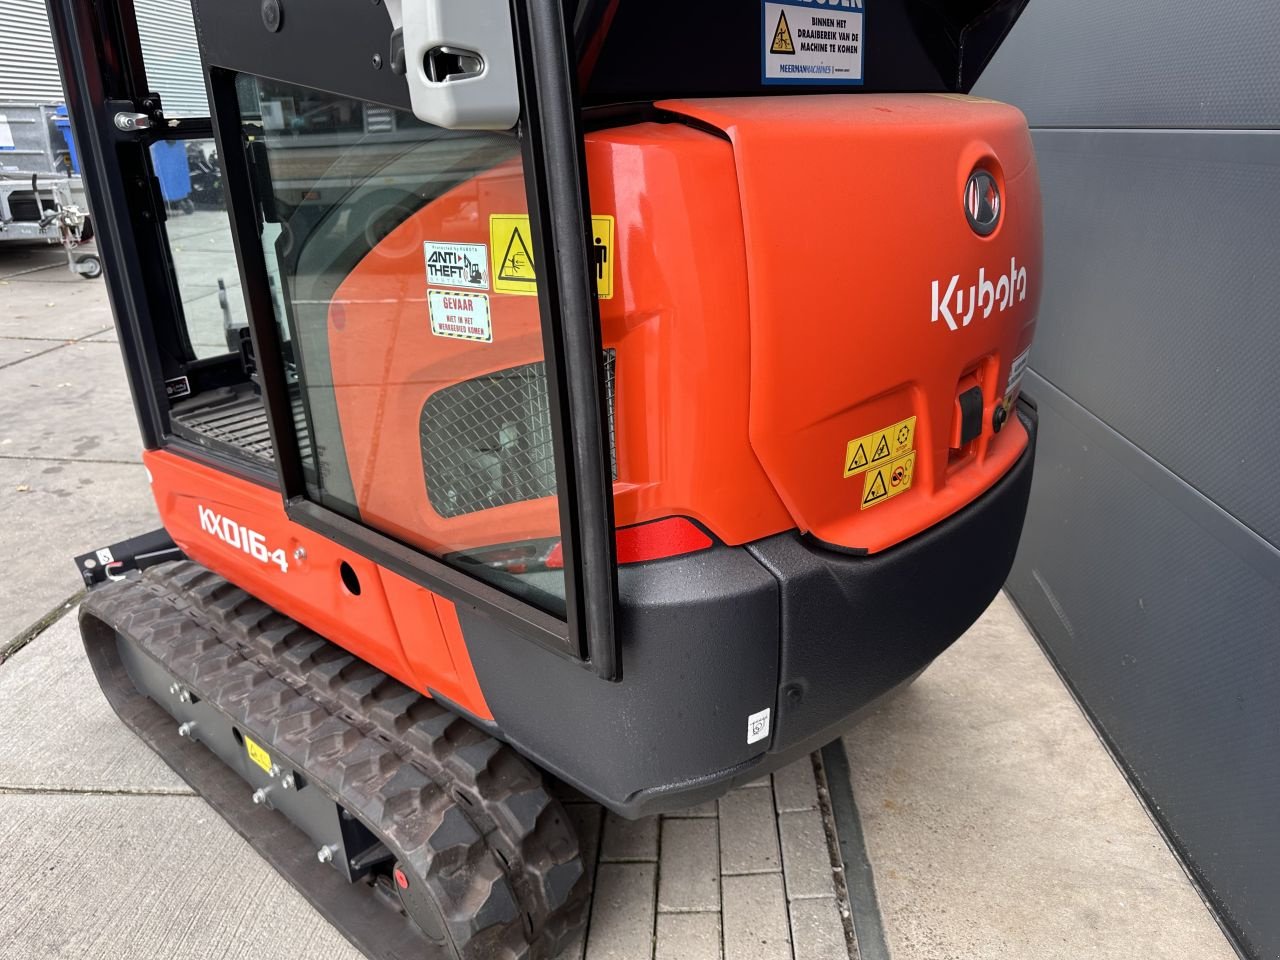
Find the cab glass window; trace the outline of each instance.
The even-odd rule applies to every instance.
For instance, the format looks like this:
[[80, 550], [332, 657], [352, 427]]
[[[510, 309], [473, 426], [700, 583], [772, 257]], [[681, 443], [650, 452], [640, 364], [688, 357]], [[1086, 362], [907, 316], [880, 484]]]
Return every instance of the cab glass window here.
[[513, 134], [444, 131], [422, 123], [403, 110], [243, 74], [236, 80], [243, 136], [257, 196], [262, 243], [272, 278], [308, 495], [321, 504], [426, 552], [558, 615], [564, 616], [564, 574], [560, 546], [559, 509], [540, 315], [519, 143]]

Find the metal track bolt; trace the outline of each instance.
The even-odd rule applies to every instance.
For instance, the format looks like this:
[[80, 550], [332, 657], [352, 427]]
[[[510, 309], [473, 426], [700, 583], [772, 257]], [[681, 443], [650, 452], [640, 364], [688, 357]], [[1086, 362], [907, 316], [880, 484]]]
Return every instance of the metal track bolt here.
[[273, 778], [279, 777], [281, 773], [281, 769], [278, 764], [273, 764], [268, 772], [268, 775]]
[[252, 800], [255, 805], [262, 805], [267, 801], [270, 788], [257, 788], [252, 795]]
[[178, 733], [180, 737], [194, 739], [194, 735], [197, 724], [193, 721], [187, 721], [178, 726]]
[[190, 691], [183, 687], [178, 694], [178, 698], [181, 703], [188, 704], [192, 702], [192, 696]]
[[282, 788], [286, 790], [292, 790], [295, 786], [296, 782], [294, 774], [291, 772], [288, 773], [282, 778], [281, 783]]
[[175, 681], [169, 688], [169, 694], [176, 696], [181, 692], [181, 686]]
[[330, 863], [340, 848], [336, 845], [323, 845], [317, 852], [317, 858], [320, 863]]

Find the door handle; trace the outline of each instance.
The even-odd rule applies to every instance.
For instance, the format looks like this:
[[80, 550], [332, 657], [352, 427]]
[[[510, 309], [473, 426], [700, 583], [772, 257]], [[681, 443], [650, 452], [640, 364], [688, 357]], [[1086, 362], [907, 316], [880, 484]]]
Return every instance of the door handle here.
[[508, 0], [386, 0], [385, 6], [399, 38], [393, 40], [393, 70], [404, 75], [414, 113], [420, 120], [448, 130], [506, 130], [514, 126], [520, 114], [513, 31]]

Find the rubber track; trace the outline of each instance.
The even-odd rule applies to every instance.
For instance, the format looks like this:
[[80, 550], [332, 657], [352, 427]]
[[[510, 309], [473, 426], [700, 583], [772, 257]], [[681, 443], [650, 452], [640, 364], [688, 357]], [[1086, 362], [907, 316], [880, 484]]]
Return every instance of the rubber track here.
[[199, 696], [217, 705], [251, 733], [259, 735], [389, 844], [404, 867], [429, 884], [462, 957], [471, 960], [544, 960], [556, 956], [585, 920], [589, 894], [576, 834], [561, 805], [547, 790], [540, 773], [508, 746], [195, 563], [184, 561], [149, 568], [142, 578], [103, 585], [86, 596], [80, 616], [94, 616], [130, 638]]

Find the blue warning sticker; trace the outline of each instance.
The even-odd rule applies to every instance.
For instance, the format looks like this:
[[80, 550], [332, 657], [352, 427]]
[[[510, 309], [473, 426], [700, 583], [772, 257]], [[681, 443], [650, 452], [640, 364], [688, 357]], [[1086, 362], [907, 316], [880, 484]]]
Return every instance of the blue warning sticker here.
[[762, 0], [762, 81], [766, 84], [863, 84], [863, 66], [864, 0]]

